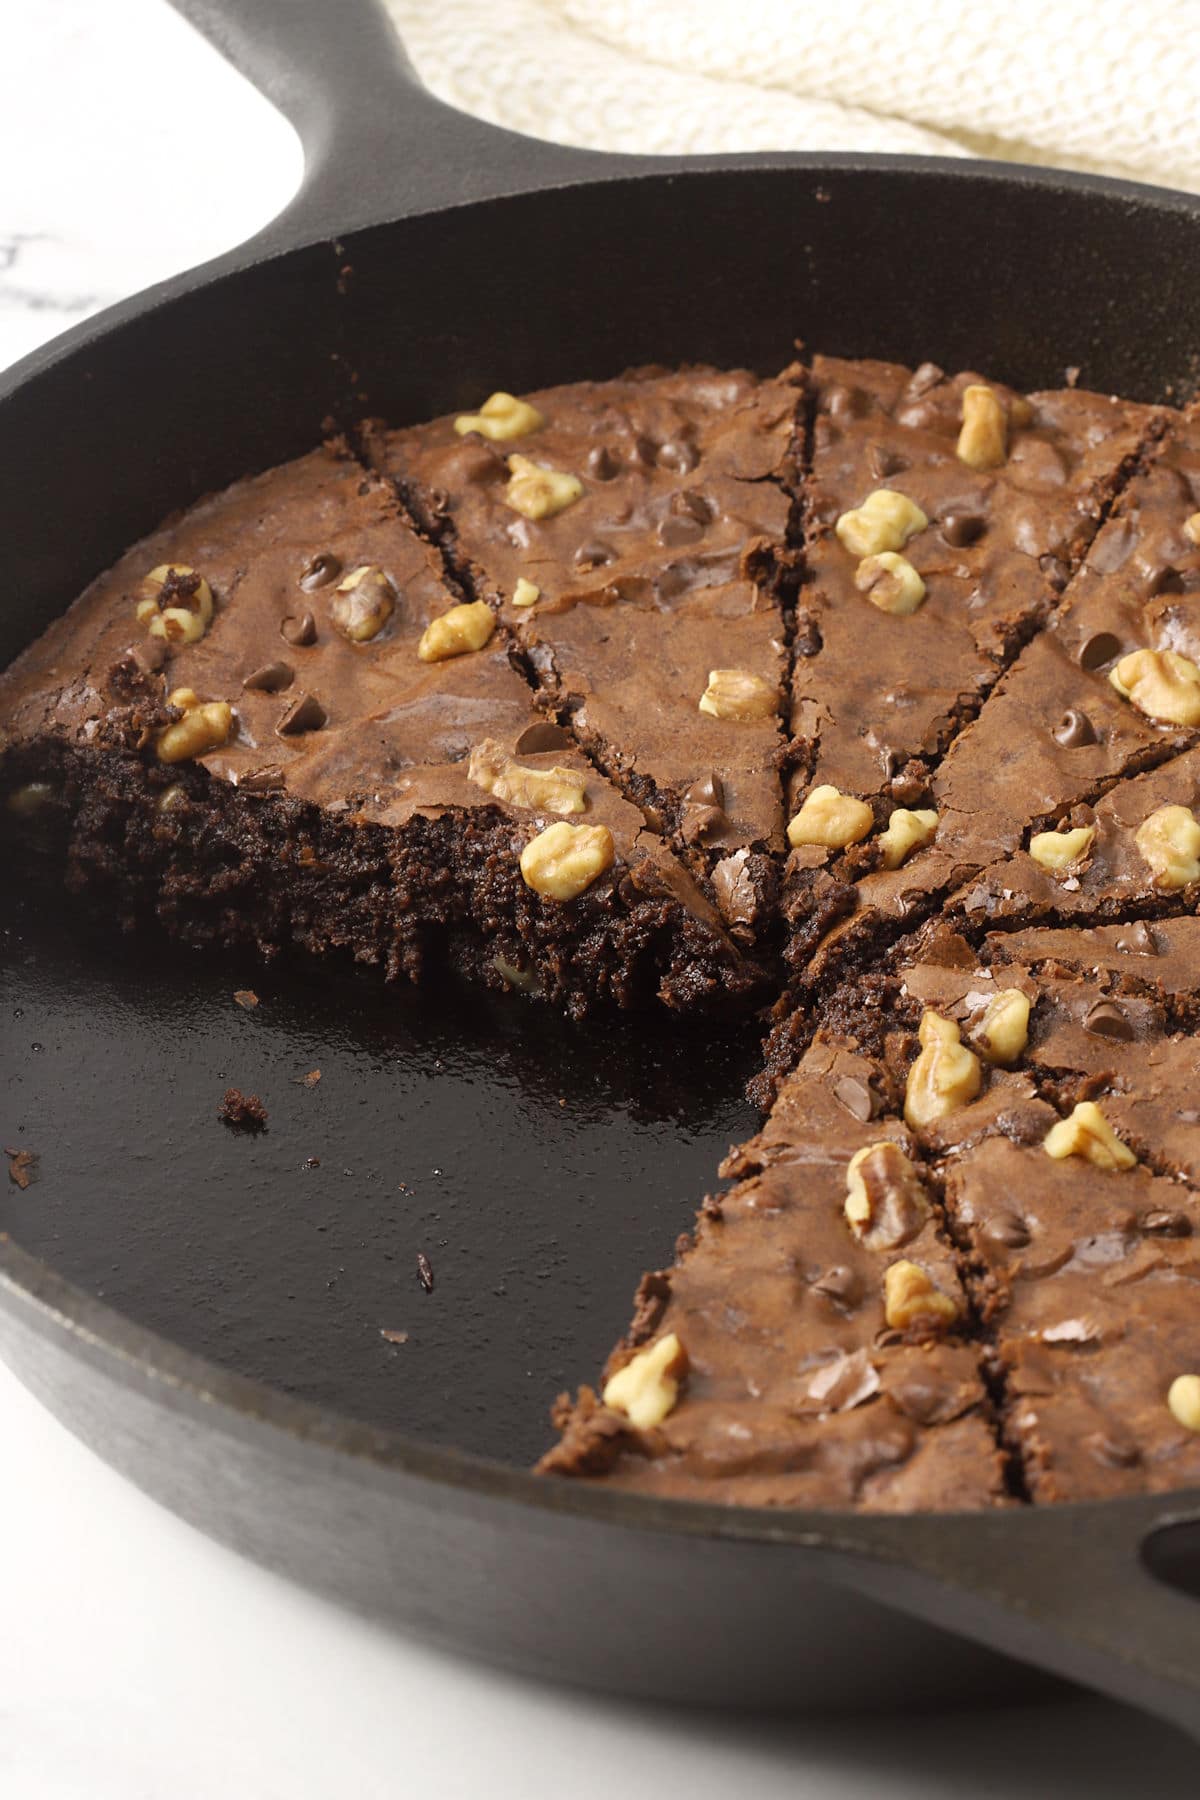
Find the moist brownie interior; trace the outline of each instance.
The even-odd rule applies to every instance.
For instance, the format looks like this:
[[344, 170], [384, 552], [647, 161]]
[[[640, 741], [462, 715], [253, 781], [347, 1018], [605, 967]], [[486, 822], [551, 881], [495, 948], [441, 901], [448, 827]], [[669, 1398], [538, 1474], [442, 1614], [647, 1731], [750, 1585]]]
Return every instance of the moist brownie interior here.
[[1192, 1106], [1200, 1048], [1200, 418], [1074, 389], [1023, 395], [982, 375], [818, 357], [768, 380], [740, 370], [649, 368], [522, 396], [480, 396], [478, 411], [399, 429], [373, 419], [300, 459], [205, 499], [127, 552], [0, 679], [0, 768], [7, 830], [49, 842], [70, 886], [139, 930], [153, 924], [189, 941], [349, 955], [411, 981], [444, 966], [531, 1005], [763, 1014], [762, 1131], [725, 1160], [729, 1190], [707, 1200], [669, 1267], [647, 1275], [599, 1387], [559, 1398], [544, 1474], [730, 1504], [946, 1510], [1091, 1498], [1200, 1481], [1199, 1111]]

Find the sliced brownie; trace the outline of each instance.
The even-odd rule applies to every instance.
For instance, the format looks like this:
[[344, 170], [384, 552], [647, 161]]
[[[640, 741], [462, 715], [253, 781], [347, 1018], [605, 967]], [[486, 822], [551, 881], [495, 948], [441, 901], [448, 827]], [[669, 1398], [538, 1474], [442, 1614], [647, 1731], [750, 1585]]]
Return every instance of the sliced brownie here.
[[482, 409], [403, 431], [368, 430], [368, 451], [444, 549], [464, 582], [498, 608], [552, 709], [587, 750], [702, 869], [715, 873], [714, 892], [732, 930], [752, 938], [775, 887], [766, 853], [783, 848], [782, 792], [778, 772], [786, 651], [778, 594], [789, 584], [792, 555], [784, 542], [790, 504], [781, 482], [795, 455], [801, 376], [795, 370], [770, 383], [742, 371], [638, 369], [617, 380], [545, 390], [521, 399], [493, 395]]
[[402, 518], [390, 487], [329, 448], [206, 499], [127, 553], [0, 680], [4, 716], [3, 777], [11, 818], [59, 824], [73, 881], [104, 891], [110, 905], [130, 917], [149, 910], [191, 940], [347, 948], [358, 958], [416, 975], [430, 951], [486, 981], [539, 990], [577, 1012], [599, 997], [630, 1005], [657, 993], [671, 1006], [726, 1005], [744, 998], [755, 979], [690, 873], [560, 729], [535, 710], [527, 683], [511, 665], [492, 610], [447, 588], [440, 559]]
[[731, 1155], [724, 1171], [738, 1179], [731, 1191], [704, 1204], [694, 1236], [681, 1240], [673, 1267], [643, 1279], [632, 1329], [609, 1361], [601, 1398], [588, 1388], [558, 1404], [562, 1439], [540, 1464], [544, 1473], [582, 1477], [655, 1494], [756, 1505], [852, 1505], [875, 1511], [986, 1506], [1004, 1499], [1004, 1478], [964, 1298], [936, 1203], [915, 1156], [911, 1135], [889, 1109], [883, 1068], [850, 1045], [819, 1037], [786, 1085], [762, 1134]]

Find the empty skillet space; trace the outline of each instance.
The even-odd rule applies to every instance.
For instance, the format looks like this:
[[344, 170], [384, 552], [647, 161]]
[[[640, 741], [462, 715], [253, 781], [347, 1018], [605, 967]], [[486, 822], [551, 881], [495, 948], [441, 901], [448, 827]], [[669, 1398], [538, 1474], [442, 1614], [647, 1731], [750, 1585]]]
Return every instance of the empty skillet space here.
[[[147, 932], [124, 937], [63, 904], [7, 884], [0, 911], [5, 954], [0, 990], [3, 1144], [38, 1154], [34, 1181], [0, 1188], [0, 1229], [85, 1289], [187, 1349], [311, 1401], [439, 1443], [527, 1464], [549, 1440], [547, 1406], [557, 1391], [600, 1363], [625, 1320], [636, 1273], [666, 1260], [727, 1148], [758, 1123], [742, 1095], [758, 1050], [753, 1032], [726, 1036], [656, 1018], [571, 1024], [543, 1007], [451, 987], [385, 988], [376, 972], [195, 954]], [[270, 1116], [264, 1133], [230, 1129], [217, 1115], [227, 1085], [261, 1094]], [[417, 1252], [428, 1256], [435, 1286], [425, 1293], [418, 1277]], [[241, 988], [258, 992], [259, 1006], [245, 1009], [232, 998]], [[383, 1329], [409, 1334], [401, 1345], [384, 1340]]]

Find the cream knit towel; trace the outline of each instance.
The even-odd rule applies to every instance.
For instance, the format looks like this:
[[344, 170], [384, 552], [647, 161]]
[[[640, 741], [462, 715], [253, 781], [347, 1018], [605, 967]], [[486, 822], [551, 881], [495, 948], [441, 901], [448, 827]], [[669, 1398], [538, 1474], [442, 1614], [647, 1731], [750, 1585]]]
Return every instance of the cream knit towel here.
[[978, 155], [1114, 174], [1200, 191], [1200, 4], [1192, 0], [837, 0], [818, 5], [797, 0], [387, 0], [421, 77], [438, 96], [484, 118], [542, 138], [602, 149], [661, 152], [827, 149]]

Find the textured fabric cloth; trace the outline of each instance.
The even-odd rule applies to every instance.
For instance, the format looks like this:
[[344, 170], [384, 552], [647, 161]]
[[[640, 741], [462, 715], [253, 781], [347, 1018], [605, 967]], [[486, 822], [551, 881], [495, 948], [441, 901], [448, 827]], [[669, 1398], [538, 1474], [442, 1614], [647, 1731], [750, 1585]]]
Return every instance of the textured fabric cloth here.
[[825, 149], [980, 155], [1125, 176], [1200, 191], [1200, 136], [1194, 122], [1200, 87], [1200, 5], [1191, 0], [1007, 0], [841, 0], [829, 7], [789, 0], [387, 0], [421, 77], [438, 96], [483, 118], [538, 137], [600, 149], [659, 152]]

